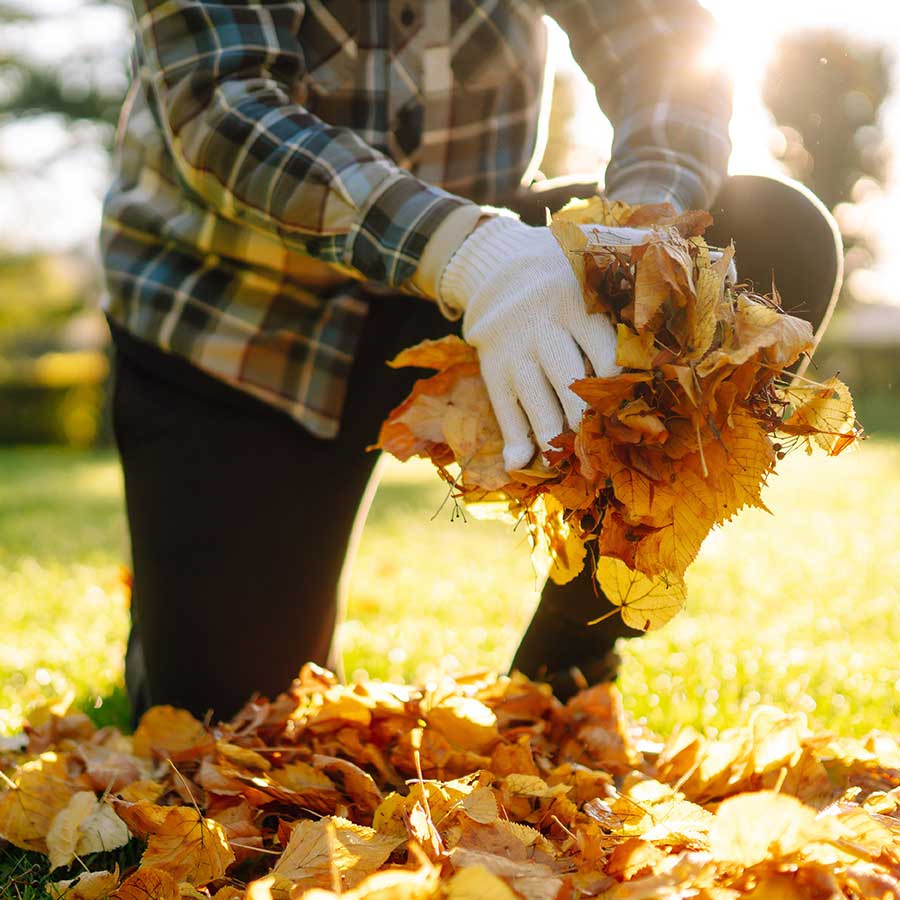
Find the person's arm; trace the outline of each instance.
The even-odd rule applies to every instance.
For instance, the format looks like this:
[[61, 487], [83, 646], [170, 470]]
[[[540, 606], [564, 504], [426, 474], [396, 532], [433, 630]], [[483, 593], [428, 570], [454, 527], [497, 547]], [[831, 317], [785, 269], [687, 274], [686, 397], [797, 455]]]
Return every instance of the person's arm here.
[[594, 85], [598, 100], [614, 129], [612, 156], [606, 172], [605, 194], [629, 203], [671, 201], [679, 210], [709, 207], [724, 176], [731, 147], [728, 135], [732, 88], [728, 74], [712, 64], [706, 52], [715, 31], [714, 18], [694, 0], [547, 0], [546, 11], [568, 33], [574, 57]]
[[[434, 282], [449, 257], [474, 227], [483, 211], [476, 205], [418, 180], [345, 128], [333, 127], [320, 120], [301, 105], [306, 56], [297, 36], [306, 3], [271, 0], [250, 4], [196, 0], [134, 0], [141, 73], [155, 100], [159, 123], [186, 189], [223, 217], [279, 236], [291, 250], [343, 268], [356, 277], [435, 296]], [[418, 272], [423, 252], [436, 233], [428, 254], [428, 272]]]

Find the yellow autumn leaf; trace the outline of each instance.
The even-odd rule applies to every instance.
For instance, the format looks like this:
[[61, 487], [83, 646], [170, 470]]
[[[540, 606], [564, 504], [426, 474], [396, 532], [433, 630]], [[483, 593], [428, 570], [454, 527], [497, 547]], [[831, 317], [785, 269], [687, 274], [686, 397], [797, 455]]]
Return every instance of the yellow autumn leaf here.
[[485, 704], [474, 698], [454, 694], [441, 698], [433, 705], [429, 706], [425, 714], [428, 726], [442, 733], [451, 744], [469, 748], [476, 752], [482, 752], [489, 748], [499, 737], [496, 715]]
[[350, 798], [360, 809], [373, 812], [383, 800], [382, 794], [371, 775], [352, 762], [341, 758], [316, 754], [312, 758], [313, 765], [317, 767], [334, 781], [338, 783], [343, 793]]
[[611, 603], [620, 608], [622, 619], [630, 627], [645, 631], [660, 628], [682, 609], [686, 600], [685, 584], [679, 579], [660, 576], [652, 578], [632, 570], [621, 560], [602, 556], [597, 565], [596, 578], [604, 594]]
[[227, 760], [232, 763], [252, 770], [267, 771], [271, 770], [271, 762], [263, 756], [248, 748], [241, 747], [224, 740], [217, 740], [215, 749]]
[[588, 198], [573, 198], [566, 203], [561, 210], [553, 214], [553, 222], [571, 222], [575, 224], [596, 224], [613, 227], [626, 225], [632, 215], [635, 208], [621, 201], [612, 201], [601, 195]]
[[46, 890], [52, 900], [105, 900], [113, 894], [119, 882], [119, 872], [118, 867], [112, 872], [106, 870], [85, 872], [75, 878], [51, 882], [46, 885]]
[[132, 803], [136, 803], [140, 801], [146, 801], [153, 803], [160, 798], [166, 789], [158, 782], [151, 779], [143, 779], [131, 783], [118, 792], [117, 796], [123, 800]]
[[[316, 888], [292, 892], [291, 900], [302, 896], [303, 900], [430, 900], [439, 896], [440, 878], [440, 869], [434, 866], [426, 859], [420, 859], [421, 864], [417, 869], [391, 868], [373, 873], [366, 878], [353, 890], [336, 892]], [[246, 900], [276, 900], [278, 890], [274, 888], [276, 880], [272, 875], [253, 882], [247, 886]]]
[[800, 882], [795, 874], [781, 873], [765, 874], [750, 892], [743, 895], [743, 900], [809, 900], [809, 893], [804, 885]]
[[291, 889], [331, 886], [337, 876], [343, 888], [352, 888], [380, 867], [402, 841], [402, 837], [382, 834], [371, 828], [355, 824], [345, 819], [330, 816], [316, 821], [302, 820], [295, 825], [286, 847], [272, 869], [278, 886], [287, 883]]
[[651, 825], [640, 835], [643, 840], [657, 845], [684, 846], [694, 849], [707, 849], [709, 842], [709, 832], [715, 817], [702, 807], [687, 800], [672, 798], [648, 806]]
[[479, 864], [460, 870], [446, 883], [446, 900], [518, 900], [517, 896], [513, 891], [503, 880]]
[[488, 787], [479, 787], [463, 799], [461, 807], [469, 818], [481, 824], [490, 824], [498, 820], [499, 813], [496, 799], [492, 790]]
[[745, 296], [740, 296], [737, 301], [734, 326], [734, 343], [711, 351], [696, 365], [699, 376], [705, 377], [725, 365], [739, 365], [760, 354], [763, 361], [776, 372], [791, 365], [804, 352], [812, 349], [814, 342], [811, 324]]
[[503, 782], [504, 789], [511, 794], [544, 799], [564, 796], [570, 792], [571, 786], [564, 783], [557, 784], [551, 787], [541, 777], [515, 773], [507, 776]]
[[215, 740], [202, 723], [187, 711], [169, 706], [156, 706], [147, 711], [141, 719], [132, 739], [134, 755], [141, 757], [156, 757], [175, 761], [198, 758], [215, 746]]
[[566, 584], [582, 571], [587, 551], [582, 538], [566, 519], [565, 510], [561, 503], [551, 494], [544, 494], [536, 500], [529, 511], [525, 521], [531, 543], [531, 559], [535, 572], [548, 577], [556, 584]]
[[836, 377], [831, 377], [822, 384], [811, 386], [806, 385], [789, 387], [782, 390], [782, 397], [793, 406], [793, 411], [783, 424], [782, 429], [786, 434], [806, 435], [829, 454], [836, 455], [845, 444], [845, 438], [854, 434], [856, 418], [852, 397], [846, 385]]
[[489, 491], [503, 487], [510, 480], [503, 461], [504, 440], [499, 425], [494, 415], [487, 390], [481, 378], [461, 379], [457, 387], [450, 396], [450, 403], [442, 422], [444, 439], [460, 463], [462, 481]]
[[618, 323], [617, 328], [617, 344], [616, 363], [624, 368], [639, 369], [645, 370], [653, 368], [655, 336], [650, 332], [636, 334], [625, 323]]
[[710, 849], [717, 860], [734, 862], [745, 869], [769, 859], [776, 860], [792, 856], [811, 842], [832, 840], [839, 833], [833, 821], [817, 818], [816, 811], [791, 796], [770, 791], [757, 791], [729, 797], [719, 805], [710, 832]]
[[[734, 249], [733, 245], [724, 251], [723, 255], [714, 263], [703, 266], [698, 270], [696, 297], [687, 307], [687, 340], [684, 349], [684, 358], [688, 361], [700, 360], [709, 349], [713, 341], [718, 321], [719, 308], [724, 290], [727, 271], [734, 256]], [[704, 242], [703, 249], [708, 262], [708, 250]]]
[[641, 541], [636, 554], [635, 567], [644, 574], [666, 572], [677, 577], [682, 576], [697, 554], [703, 541], [716, 521], [716, 500], [712, 485], [688, 470], [682, 470], [672, 488], [675, 496], [671, 509], [671, 521]]
[[9, 788], [0, 795], [0, 836], [21, 849], [47, 853], [46, 837], [55, 816], [64, 809], [80, 788], [70, 780], [67, 765], [67, 756], [48, 752], [20, 766], [13, 774]]
[[269, 776], [276, 783], [290, 790], [300, 793], [310, 791], [337, 792], [334, 782], [320, 769], [308, 763], [296, 761], [270, 771]]

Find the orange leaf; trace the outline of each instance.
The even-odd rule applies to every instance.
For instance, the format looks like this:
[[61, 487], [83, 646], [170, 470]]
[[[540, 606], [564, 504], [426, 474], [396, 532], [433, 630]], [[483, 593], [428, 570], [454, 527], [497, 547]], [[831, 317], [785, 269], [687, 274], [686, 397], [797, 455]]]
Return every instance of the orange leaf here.
[[125, 880], [119, 888], [110, 896], [109, 900], [181, 900], [181, 893], [177, 881], [166, 871], [150, 867], [141, 867]]
[[458, 364], [478, 364], [477, 350], [455, 335], [448, 335], [442, 338], [433, 340], [425, 340], [414, 346], [403, 350], [387, 364], [393, 368], [412, 367], [428, 368], [441, 371]]
[[215, 739], [198, 720], [185, 710], [167, 706], [156, 706], [147, 711], [141, 719], [133, 737], [133, 750], [135, 755], [140, 757], [170, 759], [175, 762], [197, 758], [212, 750], [215, 745]]
[[180, 882], [185, 881], [200, 887], [223, 876], [227, 867], [235, 860], [224, 830], [219, 823], [204, 817], [193, 807], [162, 807], [144, 801], [132, 804], [121, 801], [112, 801], [116, 811], [136, 836], [147, 839], [147, 846], [141, 861], [142, 866], [161, 869]]
[[608, 378], [589, 377], [572, 382], [571, 390], [602, 415], [610, 415], [626, 397], [630, 397], [636, 385], [652, 381], [652, 374], [644, 372], [626, 373]]

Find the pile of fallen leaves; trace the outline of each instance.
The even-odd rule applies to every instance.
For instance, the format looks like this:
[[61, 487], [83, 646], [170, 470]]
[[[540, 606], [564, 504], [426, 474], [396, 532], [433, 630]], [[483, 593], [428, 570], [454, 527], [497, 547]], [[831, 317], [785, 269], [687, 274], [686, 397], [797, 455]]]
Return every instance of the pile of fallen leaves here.
[[[455, 337], [424, 342], [401, 353], [391, 364], [438, 369], [438, 374], [417, 382], [410, 396], [385, 420], [377, 445], [403, 461], [417, 455], [431, 460], [450, 485], [453, 498], [527, 525], [539, 566], [562, 584], [581, 572], [590, 548], [598, 582], [629, 626], [645, 630], [661, 626], [681, 609], [685, 600], [684, 574], [710, 530], [747, 506], [764, 507], [760, 492], [778, 457], [797, 445], [818, 446], [834, 456], [860, 436], [849, 389], [835, 377], [820, 383], [794, 378], [786, 370], [815, 345], [810, 323], [785, 313], [776, 290], [766, 297], [726, 278], [735, 251], [711, 252], [701, 235], [713, 218], [701, 210], [677, 216], [671, 206], [632, 207], [600, 199], [572, 204], [552, 219], [551, 228], [581, 283], [588, 313], [608, 316], [617, 328], [617, 361], [623, 373], [611, 378], [586, 377], [573, 383], [572, 390], [588, 404], [578, 431], [559, 434], [548, 453], [526, 469], [507, 473], [502, 458], [503, 441], [480, 372], [476, 350]], [[651, 227], [647, 241], [637, 246], [600, 244], [581, 226], [593, 224]]]
[[[370, 681], [343, 687], [326, 671], [307, 665], [289, 690], [272, 701], [254, 699], [230, 722], [211, 727], [172, 707], [153, 707], [130, 738], [111, 728], [95, 729], [83, 714], [49, 715], [27, 727], [19, 750], [2, 750], [5, 790], [0, 797], [0, 836], [18, 847], [47, 854], [59, 878], [48, 887], [52, 896], [72, 900], [178, 900], [182, 898], [352, 900], [569, 900], [574, 897], [816, 900], [900, 898], [900, 743], [884, 733], [858, 741], [812, 731], [803, 715], [758, 707], [744, 726], [711, 738], [683, 729], [664, 742], [627, 721], [615, 686], [598, 684], [561, 705], [545, 686], [520, 677], [475, 676], [421, 688]], [[121, 846], [134, 837], [145, 843], [139, 866], [128, 871], [85, 871], [89, 854]]]

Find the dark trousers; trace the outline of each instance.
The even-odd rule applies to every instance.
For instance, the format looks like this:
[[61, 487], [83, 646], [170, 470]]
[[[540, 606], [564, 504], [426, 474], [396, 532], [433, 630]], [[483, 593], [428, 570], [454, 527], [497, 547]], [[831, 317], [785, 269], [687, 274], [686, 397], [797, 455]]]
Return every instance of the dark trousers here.
[[[150, 705], [169, 703], [203, 715], [210, 707], [218, 717], [229, 716], [256, 691], [271, 697], [287, 687], [305, 660], [340, 669], [333, 637], [342, 602], [338, 588], [357, 516], [363, 516], [378, 453], [366, 452], [387, 413], [404, 398], [421, 371], [388, 369], [384, 361], [420, 339], [445, 335], [451, 326], [432, 305], [407, 297], [373, 300], [352, 374], [340, 437], [333, 442], [315, 438], [283, 414], [114, 329], [117, 354], [113, 406], [115, 434], [123, 466], [133, 562], [132, 628], [125, 675], [135, 715]], [[568, 587], [547, 586], [536, 619], [517, 654], [515, 666], [533, 676], [603, 654], [626, 629], [617, 617], [592, 630], [583, 625], [601, 609], [589, 572]], [[427, 615], [427, 610], [411, 609], [409, 615]]]
[[[366, 452], [388, 411], [405, 397], [421, 371], [388, 369], [384, 361], [423, 338], [441, 336], [453, 328], [430, 303], [408, 297], [374, 297], [352, 373], [340, 436], [336, 441], [318, 440], [282, 413], [113, 328], [117, 352], [113, 412], [115, 434], [123, 465], [133, 561], [132, 631], [126, 663], [126, 679], [135, 717], [150, 705], [166, 703], [226, 718], [256, 691], [271, 697], [286, 688], [306, 660], [340, 669], [334, 633], [341, 606], [339, 586], [357, 518], [363, 516], [377, 454]], [[533, 678], [578, 666], [586, 672], [611, 649], [618, 637], [635, 633], [616, 616], [588, 629], [584, 624], [604, 610], [589, 569], [567, 586], [546, 585], [533, 620], [515, 656], [513, 666]], [[776, 222], [795, 235], [802, 224], [768, 208], [756, 211], [758, 223], [769, 228]], [[825, 260], [826, 241], [811, 251], [821, 267]], [[411, 608], [409, 615], [427, 615], [427, 611]], [[741, 275], [749, 274], [739, 255]], [[751, 196], [763, 196], [754, 183]]]

